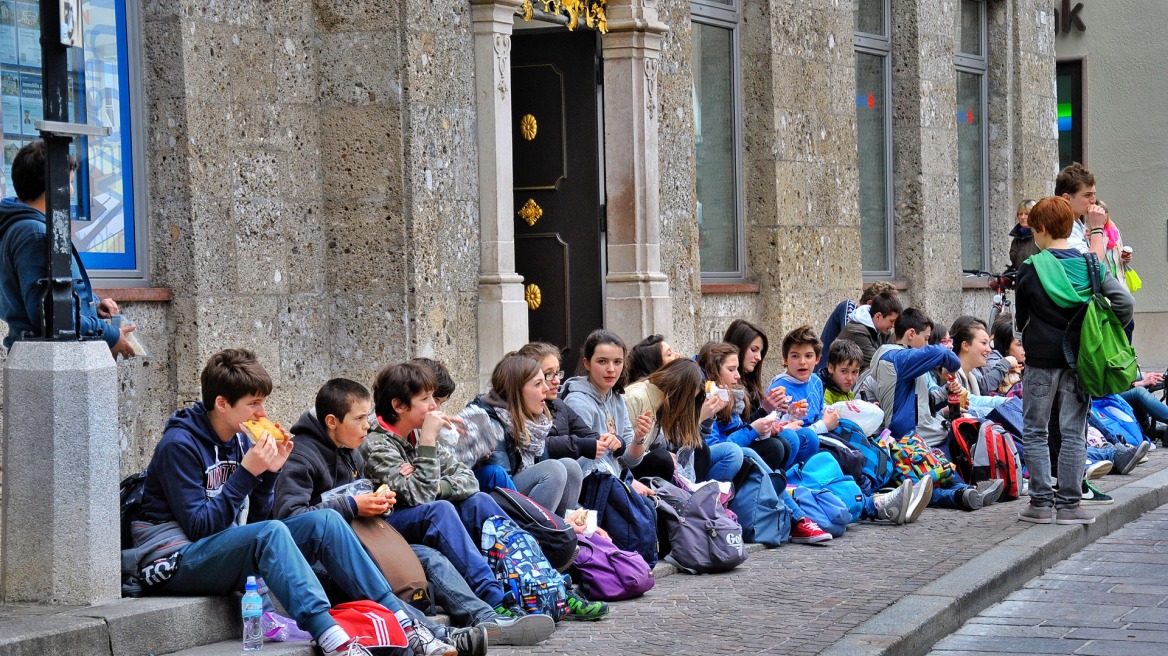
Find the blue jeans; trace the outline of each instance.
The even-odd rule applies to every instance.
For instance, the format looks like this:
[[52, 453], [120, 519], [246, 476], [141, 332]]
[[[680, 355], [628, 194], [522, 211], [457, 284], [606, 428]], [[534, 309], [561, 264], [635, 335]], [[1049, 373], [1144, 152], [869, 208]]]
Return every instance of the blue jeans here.
[[1144, 387], [1132, 387], [1119, 395], [1131, 405], [1142, 425], [1146, 425], [1145, 418], [1150, 417], [1161, 423], [1168, 424], [1168, 405], [1156, 398], [1153, 393], [1149, 391]]
[[[1025, 376], [1026, 393], [1023, 397], [1023, 438], [1030, 477], [1029, 495], [1031, 504], [1040, 507], [1073, 508], [1079, 504], [1086, 457], [1086, 424], [1091, 400], [1082, 389], [1075, 373], [1068, 369], [1049, 369], [1027, 366]], [[1055, 430], [1061, 443], [1057, 464], [1059, 489], [1056, 494], [1052, 489], [1051, 468], [1051, 434]]]
[[[776, 490], [778, 495], [783, 502], [792, 513], [792, 523], [796, 523], [807, 517], [801, 508], [793, 498], [785, 489]], [[744, 459], [749, 459], [755, 462], [759, 466], [765, 477], [772, 473], [772, 469], [768, 466], [761, 456], [751, 448], [741, 448], [741, 452]]]
[[1102, 461], [1109, 461], [1114, 462], [1115, 457], [1118, 449], [1113, 445], [1105, 447], [1087, 447], [1086, 452], [1086, 459], [1092, 463]]
[[934, 485], [931, 498], [928, 507], [934, 508], [957, 509], [962, 509], [961, 505], [957, 502], [957, 495], [963, 490], [973, 486], [963, 483], [957, 483], [948, 488], [942, 488]]
[[494, 609], [476, 596], [463, 578], [446, 557], [436, 550], [422, 545], [410, 545], [419, 560], [426, 575], [432, 599], [446, 611], [454, 626], [468, 626], [494, 620], [496, 616]]
[[483, 493], [476, 493], [462, 502], [436, 501], [409, 508], [395, 508], [387, 520], [410, 544], [420, 544], [436, 549], [449, 560], [470, 586], [477, 596], [493, 608], [502, 605], [504, 594], [502, 584], [498, 582], [478, 547], [483, 523], [488, 517], [505, 514], [489, 496]]
[[781, 430], [777, 435], [789, 445], [789, 451], [787, 461], [784, 465], [784, 470], [789, 469], [798, 463], [803, 463], [819, 451], [819, 437], [814, 431], [807, 427], [803, 427], [796, 430], [788, 429]]
[[742, 465], [745, 449], [732, 442], [723, 442], [709, 446], [710, 464], [705, 480], [713, 480], [727, 482], [731, 482], [737, 474]]
[[499, 465], [488, 464], [474, 469], [473, 471], [479, 483], [480, 492], [487, 493], [499, 487], [517, 490], [517, 485], [508, 473]]
[[337, 586], [350, 598], [372, 600], [395, 612], [404, 609], [404, 605], [395, 597], [380, 570], [368, 556], [348, 524], [335, 510], [327, 509], [303, 514], [281, 521], [264, 521], [228, 529], [190, 544], [181, 550], [181, 562], [174, 576], [159, 587], [160, 594], [224, 596], [240, 590], [249, 575], [262, 576], [271, 592], [301, 628], [317, 638], [336, 623], [329, 614], [330, 601], [309, 563], [318, 562], [324, 566]]

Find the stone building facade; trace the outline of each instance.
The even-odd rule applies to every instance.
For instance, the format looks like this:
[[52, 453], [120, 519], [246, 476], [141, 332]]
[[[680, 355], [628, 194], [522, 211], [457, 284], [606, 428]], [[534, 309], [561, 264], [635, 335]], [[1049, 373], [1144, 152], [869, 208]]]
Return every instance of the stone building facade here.
[[[230, 345], [255, 349], [277, 383], [268, 413], [288, 424], [307, 406], [326, 377], [344, 376], [369, 383], [380, 365], [424, 355], [445, 361], [460, 385], [456, 403], [479, 391], [498, 357], [528, 340], [526, 281], [517, 272], [514, 186], [511, 43], [534, 26], [567, 33], [560, 2], [524, 21], [522, 0], [226, 0], [221, 2], [141, 0], [137, 7], [143, 83], [139, 115], [147, 134], [144, 154], [149, 216], [149, 289], [113, 289], [156, 357], [119, 364], [124, 472], [144, 466], [172, 409], [199, 397], [198, 374], [210, 353]], [[861, 220], [854, 9], [869, 1], [787, 0], [715, 2], [734, 7], [743, 269], [736, 279], [702, 277], [695, 131], [694, 4], [686, 0], [607, 0], [605, 33], [595, 36], [602, 85], [600, 171], [606, 212], [600, 285], [605, 323], [631, 343], [650, 333], [664, 333], [681, 352], [692, 352], [738, 316], [759, 323], [775, 342], [767, 374], [779, 371], [778, 342], [784, 332], [804, 322], [819, 326], [839, 299], [857, 297], [866, 279], [859, 254], [866, 242]], [[885, 274], [935, 317], [948, 322], [963, 311], [988, 314], [988, 292], [962, 280], [954, 27], [967, 0], [888, 0], [891, 188], [894, 266]], [[1053, 21], [1044, 0], [985, 0], [988, 107], [985, 183], [994, 268], [1003, 269], [1016, 199], [1051, 192], [1056, 163]]]

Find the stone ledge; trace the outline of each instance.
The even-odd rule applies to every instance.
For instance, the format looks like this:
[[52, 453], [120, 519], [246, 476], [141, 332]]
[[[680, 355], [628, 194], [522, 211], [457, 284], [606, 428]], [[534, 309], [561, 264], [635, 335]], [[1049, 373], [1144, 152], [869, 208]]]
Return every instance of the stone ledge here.
[[758, 283], [736, 282], [702, 282], [700, 291], [702, 295], [709, 294], [757, 294], [761, 293], [761, 287]]
[[128, 287], [126, 288], [108, 288], [94, 289], [94, 294], [99, 298], [110, 298], [117, 302], [169, 302], [173, 300], [172, 289], [165, 287]]

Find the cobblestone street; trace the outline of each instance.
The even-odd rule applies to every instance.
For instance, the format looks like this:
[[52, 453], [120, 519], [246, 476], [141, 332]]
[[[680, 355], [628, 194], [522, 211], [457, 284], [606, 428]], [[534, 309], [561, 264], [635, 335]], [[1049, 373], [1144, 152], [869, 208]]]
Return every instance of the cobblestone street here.
[[1071, 654], [1093, 656], [1157, 656], [1168, 653], [1168, 506], [1163, 506], [1090, 545], [1080, 553], [1057, 566], [967, 623], [959, 632], [938, 644], [933, 656], [962, 656], [975, 653]]
[[[949, 572], [993, 546], [1028, 529], [1015, 519], [1021, 502], [1000, 503], [973, 513], [929, 508], [918, 523], [901, 527], [866, 523], [852, 524], [845, 536], [826, 547], [791, 545], [752, 554], [746, 563], [732, 573], [713, 576], [672, 575], [659, 580], [656, 587], [642, 599], [615, 603], [610, 618], [598, 623], [562, 623], [549, 641], [535, 648], [492, 649], [491, 654], [637, 654], [669, 656], [718, 654], [815, 654], [827, 648], [851, 630], [901, 598]], [[1168, 455], [1159, 449], [1130, 476], [1104, 477], [1101, 488], [1108, 490], [1166, 467]]]

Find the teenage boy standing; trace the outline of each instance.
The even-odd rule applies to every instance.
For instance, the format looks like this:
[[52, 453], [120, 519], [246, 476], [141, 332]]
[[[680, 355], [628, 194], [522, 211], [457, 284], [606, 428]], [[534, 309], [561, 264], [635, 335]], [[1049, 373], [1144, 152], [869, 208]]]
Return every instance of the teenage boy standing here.
[[[1066, 360], [1062, 348], [1066, 330], [1082, 305], [1090, 300], [1092, 287], [1085, 256], [1067, 242], [1077, 218], [1071, 202], [1063, 196], [1043, 198], [1032, 208], [1029, 219], [1035, 242], [1044, 250], [1023, 263], [1019, 271], [1015, 305], [1017, 325], [1021, 327], [1023, 344], [1027, 357], [1023, 403], [1023, 438], [1030, 475], [1030, 504], [1019, 514], [1019, 519], [1033, 523], [1090, 524], [1096, 519], [1080, 506], [1086, 449], [1086, 421], [1090, 400]], [[1124, 284], [1115, 279], [1101, 266], [1103, 292], [1120, 322], [1125, 324], [1132, 318], [1133, 301]], [[1058, 458], [1058, 492], [1052, 489], [1049, 441], [1054, 430], [1062, 437]]]

